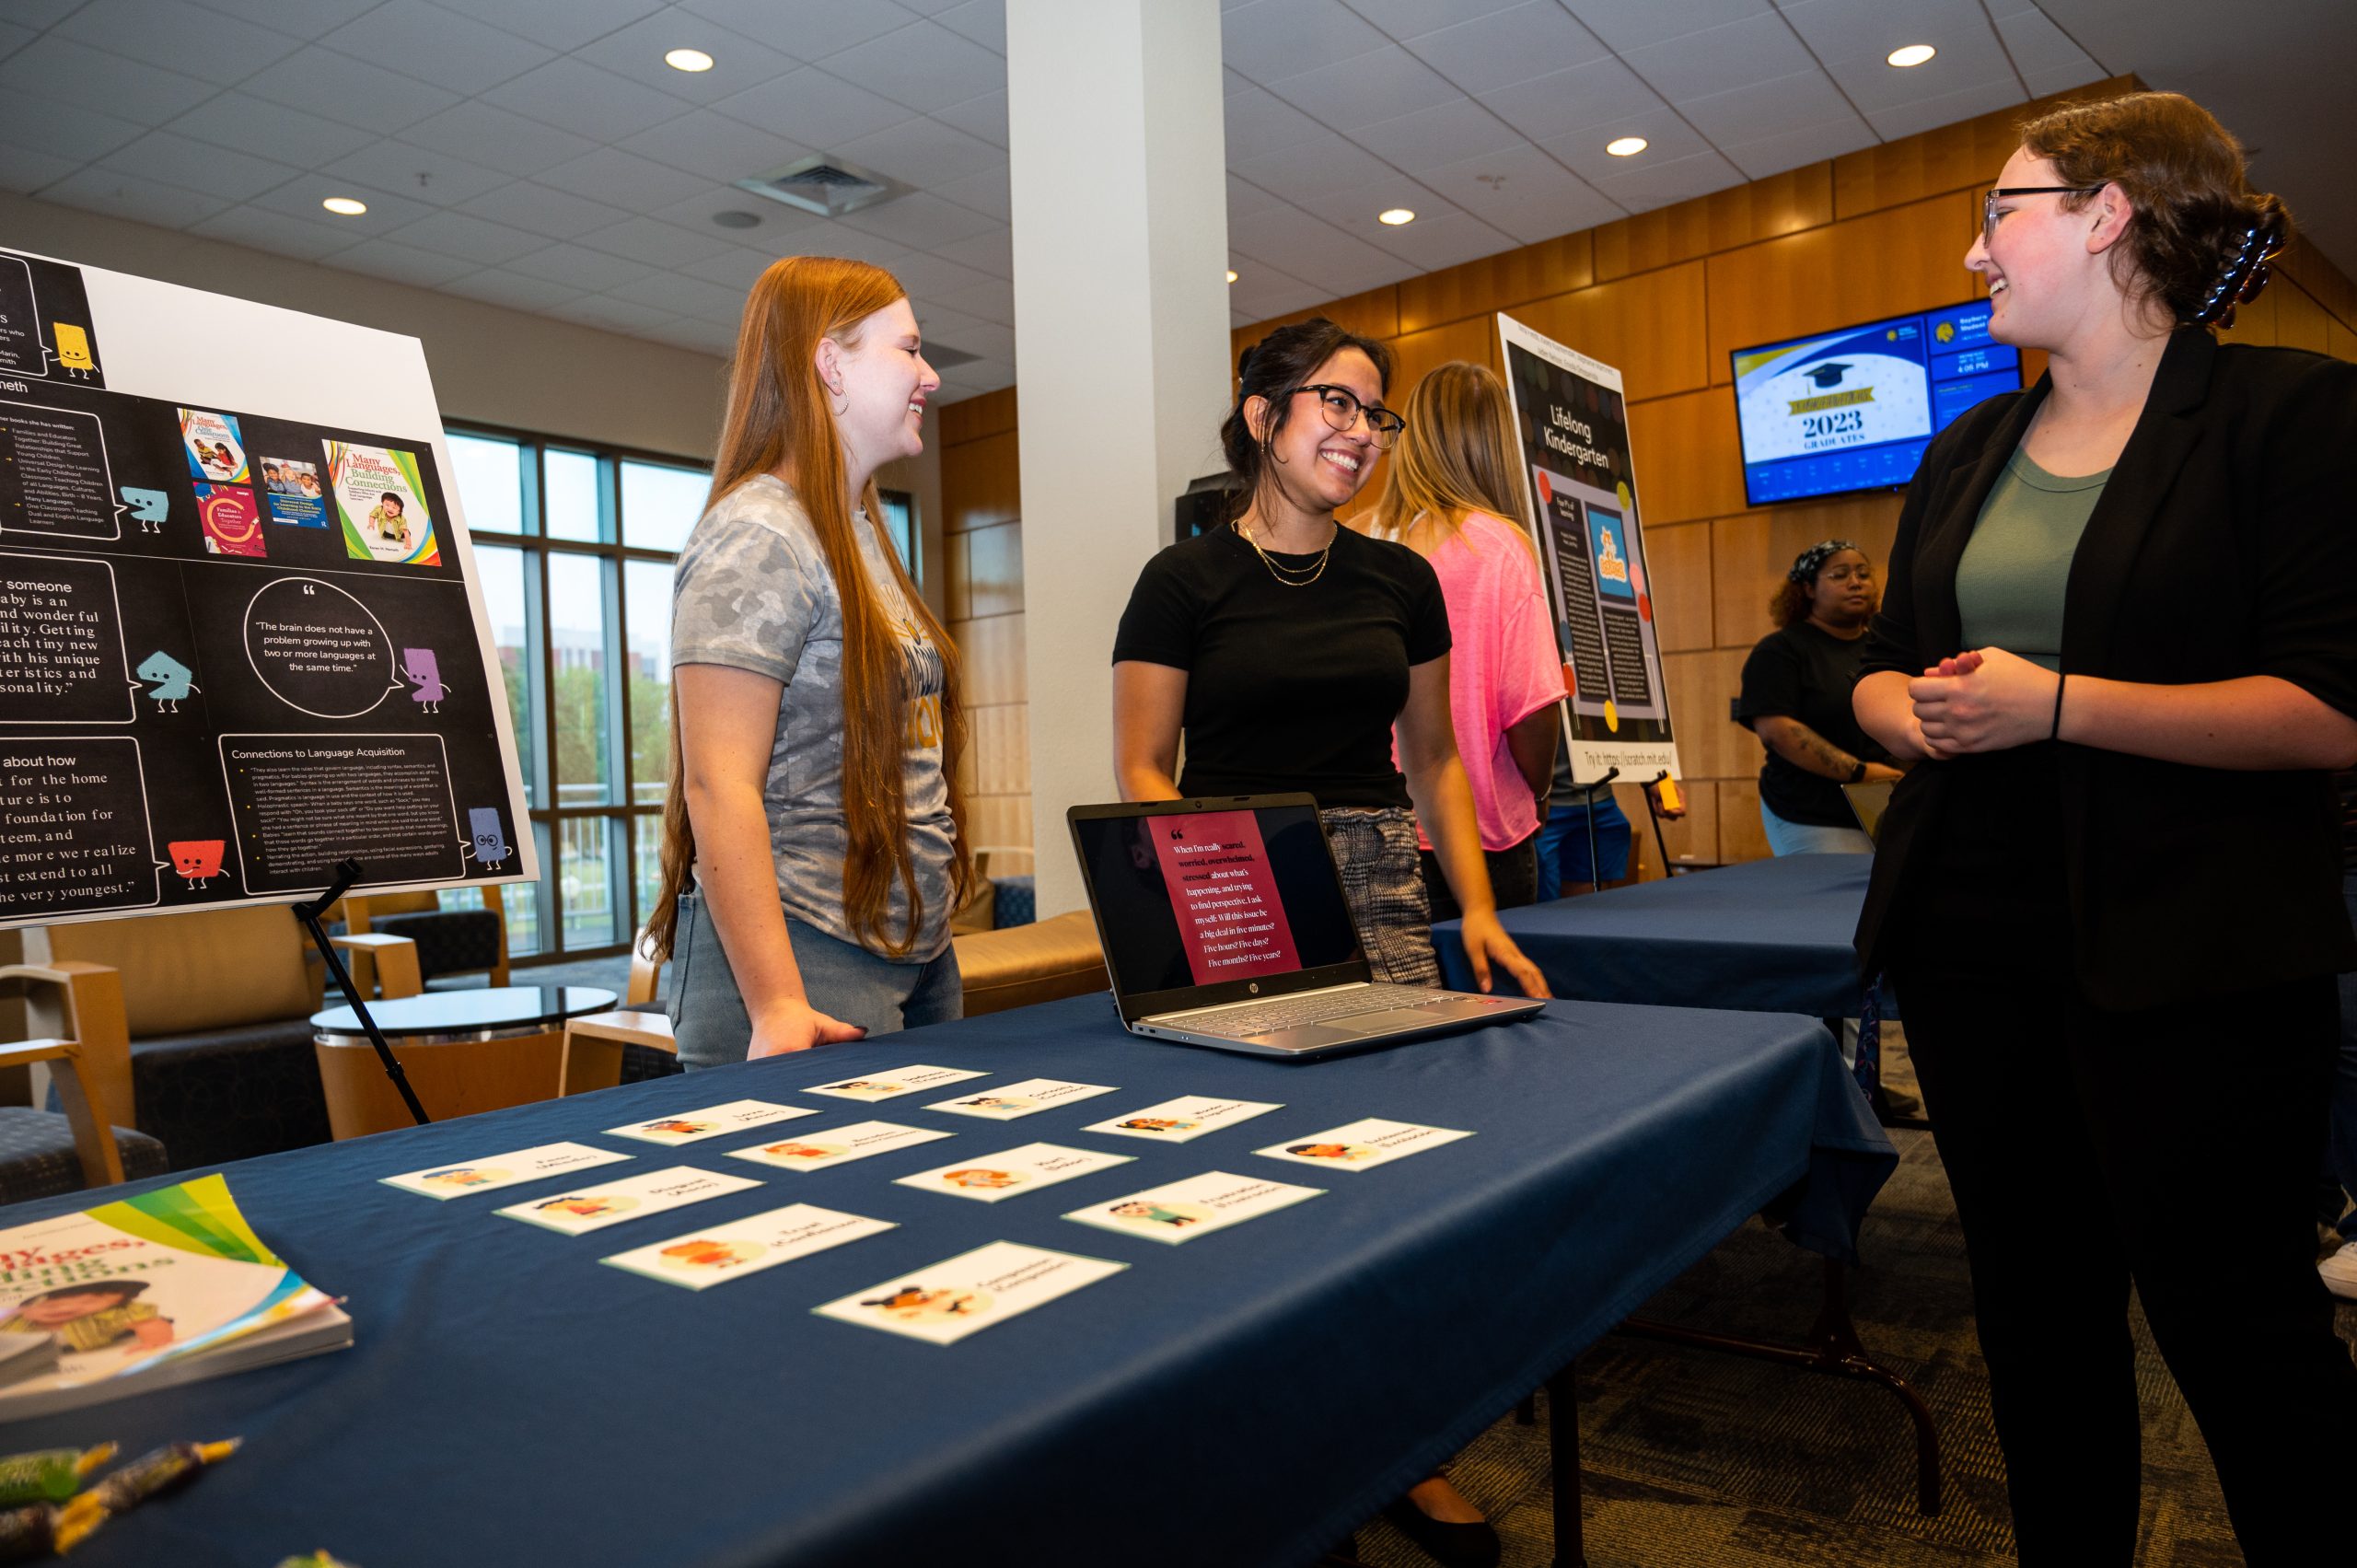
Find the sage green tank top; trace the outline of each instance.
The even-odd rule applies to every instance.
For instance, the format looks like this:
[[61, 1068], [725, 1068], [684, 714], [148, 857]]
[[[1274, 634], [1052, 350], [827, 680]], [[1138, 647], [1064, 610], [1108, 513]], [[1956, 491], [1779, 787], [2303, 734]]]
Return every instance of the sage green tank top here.
[[1956, 593], [1966, 648], [1997, 646], [2052, 669], [2059, 669], [2068, 575], [2079, 540], [2112, 470], [2074, 478], [2053, 476], [2016, 449], [1985, 503], [1956, 574]]

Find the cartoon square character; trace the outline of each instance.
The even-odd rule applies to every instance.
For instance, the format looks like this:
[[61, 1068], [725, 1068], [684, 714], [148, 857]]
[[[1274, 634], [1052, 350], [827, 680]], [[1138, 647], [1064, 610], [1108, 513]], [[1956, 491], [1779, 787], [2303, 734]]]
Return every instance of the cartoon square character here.
[[168, 518], [169, 499], [168, 492], [143, 487], [123, 486], [119, 489], [123, 503], [129, 506], [134, 518], [140, 522], [144, 532], [161, 533], [161, 524]]
[[75, 379], [89, 378], [97, 369], [90, 343], [86, 329], [77, 324], [53, 321], [51, 326], [57, 344], [56, 357]]
[[412, 700], [420, 704], [424, 713], [438, 713], [441, 702], [447, 697], [448, 690], [439, 674], [435, 652], [429, 648], [404, 648], [402, 652], [403, 675], [417, 687], [412, 693]]
[[174, 841], [167, 843], [174, 868], [185, 880], [185, 885], [191, 889], [209, 887], [210, 878], [222, 875], [226, 841], [216, 839], [206, 841]]
[[469, 810], [470, 833], [474, 859], [487, 869], [497, 870], [516, 853], [505, 839], [498, 811], [493, 807], [475, 807]]
[[158, 712], [179, 713], [179, 703], [199, 689], [192, 684], [193, 670], [160, 650], [152, 653], [136, 667], [134, 673], [140, 679], [157, 683], [145, 693], [159, 703]]

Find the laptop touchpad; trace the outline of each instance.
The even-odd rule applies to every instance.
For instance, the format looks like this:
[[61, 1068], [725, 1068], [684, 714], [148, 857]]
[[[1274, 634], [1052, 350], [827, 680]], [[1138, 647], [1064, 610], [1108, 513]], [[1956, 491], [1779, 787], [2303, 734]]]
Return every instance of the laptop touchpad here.
[[1361, 1039], [1363, 1034], [1357, 1028], [1342, 1028], [1325, 1026], [1310, 1025], [1242, 1037], [1260, 1046], [1281, 1051], [1297, 1051], [1319, 1049]]

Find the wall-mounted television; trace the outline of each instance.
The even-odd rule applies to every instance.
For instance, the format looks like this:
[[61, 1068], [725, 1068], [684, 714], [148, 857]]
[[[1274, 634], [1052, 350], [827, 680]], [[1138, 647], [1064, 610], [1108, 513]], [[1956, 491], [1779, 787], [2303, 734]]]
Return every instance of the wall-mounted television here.
[[1735, 351], [1732, 360], [1747, 504], [1752, 505], [1902, 486], [1911, 480], [1931, 438], [1977, 401], [2022, 385], [2019, 352], [1989, 336], [1990, 303], [1979, 301]]

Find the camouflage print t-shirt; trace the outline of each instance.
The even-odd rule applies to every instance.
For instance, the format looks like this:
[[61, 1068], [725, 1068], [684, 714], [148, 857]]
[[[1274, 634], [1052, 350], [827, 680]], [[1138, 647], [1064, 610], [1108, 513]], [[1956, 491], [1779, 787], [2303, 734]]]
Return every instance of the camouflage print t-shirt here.
[[[719, 665], [754, 671], [784, 683], [764, 792], [780, 898], [786, 915], [844, 941], [865, 946], [845, 924], [842, 894], [848, 839], [842, 797], [842, 604], [812, 524], [791, 488], [764, 473], [724, 495], [697, 523], [676, 565], [672, 662]], [[904, 724], [903, 788], [909, 844], [923, 909], [923, 923], [905, 962], [927, 962], [946, 947], [954, 834], [943, 770], [941, 719], [944, 668], [940, 652], [907, 609], [877, 530], [862, 512], [853, 517], [870, 579], [900, 638], [914, 695]], [[908, 897], [896, 880], [890, 888], [885, 932], [896, 937], [906, 929]]]

